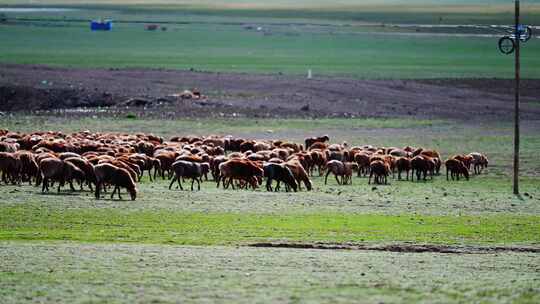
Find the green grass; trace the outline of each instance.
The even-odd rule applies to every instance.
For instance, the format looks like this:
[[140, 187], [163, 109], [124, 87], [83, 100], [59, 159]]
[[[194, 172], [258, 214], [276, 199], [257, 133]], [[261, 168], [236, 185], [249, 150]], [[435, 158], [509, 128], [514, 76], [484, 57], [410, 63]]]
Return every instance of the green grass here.
[[440, 244], [540, 244], [540, 216], [514, 216], [510, 215], [490, 216], [438, 216], [404, 215], [397, 216], [383, 215], [312, 214], [306, 215], [283, 215], [196, 213], [161, 211], [138, 211], [128, 212], [111, 209], [79, 210], [56, 210], [52, 208], [35, 209], [22, 206], [2, 208], [0, 219], [0, 240], [63, 240], [89, 242], [116, 242], [163, 243], [191, 245], [222, 245], [243, 244], [251, 242], [270, 241], [305, 242], [316, 241], [332, 243], [351, 242], [406, 242]]
[[[70, 7], [78, 9], [70, 12], [5, 13], [9, 19], [44, 19], [44, 22], [20, 23], [13, 25], [0, 25], [0, 62], [77, 67], [141, 67], [265, 73], [305, 74], [311, 68], [315, 75], [344, 75], [363, 78], [425, 78], [486, 77], [513, 78], [512, 57], [499, 54], [496, 45], [498, 38], [437, 36], [429, 32], [418, 36], [414, 29], [385, 27], [380, 23], [459, 24], [512, 24], [511, 6], [505, 3], [480, 1], [472, 3], [423, 1], [411, 3], [403, 1], [369, 2], [342, 1], [337, 4], [311, 0], [299, 2], [281, 1], [268, 3], [253, 1], [242, 2], [156, 1], [148, 3], [135, 3], [131, 1], [96, 2], [46, 1], [39, 5]], [[522, 51], [522, 77], [540, 78], [540, 60], [535, 54], [540, 52], [540, 45], [533, 38]], [[111, 18], [118, 21], [111, 33], [91, 33], [86, 22], [62, 22], [62, 20], [89, 20], [97, 17]], [[523, 23], [536, 24], [540, 23], [540, 4], [528, 3], [524, 5]], [[181, 22], [186, 24], [168, 24], [166, 32], [144, 32], [144, 22]], [[266, 33], [244, 30], [243, 24], [262, 25]], [[21, 4], [5, 0], [0, 3], [10, 6]], [[442, 31], [452, 34], [460, 29], [451, 28]]]
[[225, 118], [221, 119], [211, 118], [176, 119], [132, 118], [120, 117], [108, 119], [97, 114], [97, 118], [86, 117], [76, 118], [69, 118], [69, 113], [65, 116], [42, 116], [20, 115], [4, 118], [0, 127], [23, 132], [30, 132], [38, 130], [55, 130], [60, 129], [65, 132], [79, 132], [83, 126], [89, 130], [101, 132], [140, 132], [146, 130], [151, 130], [156, 134], [167, 136], [189, 133], [199, 135], [217, 134], [224, 135], [231, 133], [245, 133], [258, 134], [271, 132], [285, 132], [289, 130], [296, 130], [302, 132], [325, 129], [330, 130], [345, 129], [350, 130], [366, 128], [388, 129], [395, 128], [411, 129], [418, 128], [427, 128], [435, 125], [440, 126], [448, 126], [450, 122], [435, 120], [404, 118], [377, 119], [373, 118], [341, 119], [281, 119]]
[[[268, 26], [269, 35], [243, 29], [242, 25], [202, 24], [170, 25], [167, 32], [144, 32], [143, 25], [118, 24], [112, 32], [102, 33], [89, 32], [87, 23], [71, 23], [64, 27], [9, 25], [1, 25], [0, 38], [3, 42], [0, 46], [0, 62], [26, 64], [45, 64], [55, 66], [82, 67], [134, 67], [188, 69], [258, 73], [271, 73], [304, 74], [311, 68], [315, 75], [344, 75], [363, 78], [425, 78], [486, 77], [509, 78], [513, 76], [512, 56], [503, 56], [496, 49], [497, 38], [473, 37], [460, 37], [414, 36], [389, 33], [384, 34], [360, 32], [351, 32], [349, 28], [315, 31], [298, 27]], [[540, 45], [533, 39], [522, 51], [522, 77], [540, 78], [540, 60], [535, 54], [540, 52]]]
[[534, 303], [540, 300], [538, 265], [540, 261], [537, 254], [515, 253], [453, 255], [444, 254], [275, 249], [259, 248], [165, 246], [126, 244], [84, 244], [68, 242], [41, 243], [0, 242], [0, 297], [7, 303], [53, 302], [86, 303], [90, 302], [117, 303], [202, 303], [329, 303], [482, 303]]

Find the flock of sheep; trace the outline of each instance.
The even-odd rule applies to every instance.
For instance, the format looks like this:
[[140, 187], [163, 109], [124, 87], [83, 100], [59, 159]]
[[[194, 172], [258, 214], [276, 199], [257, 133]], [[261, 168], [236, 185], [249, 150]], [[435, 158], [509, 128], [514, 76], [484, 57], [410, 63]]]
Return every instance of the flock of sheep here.
[[[283, 182], [285, 191], [302, 191], [302, 183], [309, 192], [313, 187], [310, 177], [315, 173], [325, 176], [325, 185], [330, 174], [334, 175], [338, 184], [352, 184], [354, 171], [359, 176], [369, 176], [368, 183], [386, 184], [390, 175], [399, 179], [424, 180], [439, 173], [443, 162], [438, 151], [421, 148], [406, 147], [402, 148], [365, 146], [350, 147], [346, 144], [330, 144], [328, 136], [306, 138], [304, 145], [281, 140], [253, 140], [240, 138], [216, 136], [201, 137], [195, 136], [173, 137], [167, 141], [160, 137], [150, 134], [94, 133], [87, 131], [70, 134], [59, 132], [35, 132], [29, 134], [0, 130], [0, 182], [16, 184], [27, 183], [42, 187], [42, 192], [49, 191], [49, 186], [57, 183], [58, 191], [67, 184], [75, 192], [74, 181], [78, 183], [81, 191], [85, 185], [99, 198], [108, 187], [114, 187], [111, 198], [116, 194], [121, 199], [120, 188], [126, 188], [132, 200], [136, 200], [138, 183], [146, 171], [151, 182], [157, 178], [170, 179], [169, 190], [176, 184], [182, 190], [182, 181], [191, 179], [191, 191], [196, 181], [199, 190], [200, 183], [210, 175], [216, 183], [224, 188], [258, 188], [266, 177], [266, 190], [278, 192]], [[468, 180], [471, 167], [475, 174], [480, 174], [488, 165], [487, 156], [474, 152], [469, 154], [454, 155], [445, 161], [446, 179], [458, 179], [462, 176]]]

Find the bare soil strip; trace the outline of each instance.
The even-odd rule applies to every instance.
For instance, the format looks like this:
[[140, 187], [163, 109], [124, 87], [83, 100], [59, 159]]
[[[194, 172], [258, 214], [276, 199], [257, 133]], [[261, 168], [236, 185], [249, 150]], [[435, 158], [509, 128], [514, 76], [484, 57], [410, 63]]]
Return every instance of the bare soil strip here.
[[309, 249], [334, 250], [349, 250], [372, 251], [400, 252], [409, 253], [421, 253], [425, 252], [434, 253], [472, 254], [488, 254], [500, 252], [517, 252], [540, 253], [540, 248], [536, 247], [532, 247], [510, 246], [511, 247], [497, 246], [490, 247], [482, 246], [459, 246], [441, 245], [419, 244], [400, 244], [378, 245], [346, 244], [311, 243], [256, 243], [247, 245], [248, 247], [271, 248]]
[[[155, 69], [102, 69], [58, 68], [35, 65], [0, 64], [0, 111], [42, 111], [84, 108], [96, 109], [103, 107], [116, 112], [128, 111], [147, 116], [171, 117], [250, 117], [254, 118], [309, 117], [406, 117], [440, 119], [510, 121], [513, 108], [513, 81], [505, 79], [461, 79], [405, 80], [366, 80], [338, 77], [316, 76], [313, 80], [300, 76], [284, 75], [229, 73]], [[522, 81], [522, 118], [526, 120], [540, 120], [540, 79], [530, 79]], [[179, 99], [171, 96], [196, 87], [209, 98], [200, 101]]]

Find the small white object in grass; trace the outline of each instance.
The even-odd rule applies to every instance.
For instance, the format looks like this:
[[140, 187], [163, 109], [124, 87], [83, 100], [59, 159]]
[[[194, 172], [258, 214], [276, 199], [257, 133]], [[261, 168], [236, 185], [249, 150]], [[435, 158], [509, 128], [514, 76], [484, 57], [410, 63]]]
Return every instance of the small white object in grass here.
[[312, 70], [310, 69], [308, 69], [308, 73], [307, 77], [308, 79], [312, 79]]
[[263, 28], [261, 27], [257, 27], [257, 31], [262, 31]]
[[269, 133], [273, 133], [274, 131], [271, 129], [269, 129], [265, 132]]

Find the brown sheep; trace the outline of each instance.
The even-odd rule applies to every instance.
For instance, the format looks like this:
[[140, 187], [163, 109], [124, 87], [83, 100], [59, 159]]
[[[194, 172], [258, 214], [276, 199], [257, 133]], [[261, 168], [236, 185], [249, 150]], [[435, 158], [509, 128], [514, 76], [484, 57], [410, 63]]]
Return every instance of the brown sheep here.
[[210, 164], [206, 163], [189, 162], [189, 161], [180, 160], [173, 163], [172, 168], [174, 173], [174, 177], [169, 186], [170, 190], [176, 180], [179, 186], [182, 191], [183, 189], [181, 181], [184, 178], [192, 178], [191, 191], [193, 191], [194, 182], [197, 181], [198, 186], [198, 190], [200, 190], [200, 183], [202, 182], [202, 178], [210, 169]]
[[469, 155], [465, 155], [459, 154], [451, 157], [451, 159], [456, 159], [460, 161], [466, 166], [468, 170], [470, 170], [473, 159], [473, 157]]
[[31, 186], [32, 180], [34, 177], [37, 181], [39, 173], [39, 167], [35, 159], [34, 154], [28, 151], [19, 151], [15, 153], [20, 160], [21, 166], [20, 175], [21, 181], [28, 181]]
[[435, 163], [435, 167], [433, 171], [433, 173], [439, 174], [440, 173], [440, 169], [442, 165], [442, 163], [440, 155], [438, 151], [432, 150], [422, 150], [420, 154], [418, 155], [426, 156], [432, 159]]
[[448, 172], [449, 173], [450, 171], [451, 175], [451, 179], [454, 180], [455, 177], [459, 182], [460, 175], [466, 176], [465, 177], [468, 181], [469, 179], [469, 174], [468, 170], [464, 164], [460, 161], [456, 159], [449, 159], [445, 161], [446, 171], [446, 179], [449, 180]]
[[63, 161], [57, 158], [48, 158], [43, 160], [39, 164], [39, 166], [43, 181], [42, 182], [42, 192], [49, 191], [49, 181], [58, 181], [59, 183], [57, 192], [60, 192], [60, 188], [63, 187], [66, 181], [68, 182], [70, 187], [71, 191], [75, 191], [72, 181], [75, 179], [82, 181], [84, 178], [84, 172], [71, 163]]
[[[328, 174], [333, 173], [338, 184], [342, 184], [344, 185], [349, 183], [352, 184], [352, 175], [353, 171], [359, 167], [356, 163], [352, 163], [346, 162], [344, 163], [338, 160], [330, 160], [326, 165], [328, 171], [325, 177], [325, 186], [327, 183]], [[341, 177], [341, 183], [338, 177], [338, 176]]]
[[328, 135], [324, 135], [319, 137], [314, 137], [306, 138], [305, 141], [305, 146], [306, 150], [310, 150], [312, 145], [315, 143], [324, 143], [329, 141], [330, 139]]
[[476, 152], [473, 152], [467, 155], [471, 158], [472, 158], [471, 163], [472, 166], [475, 174], [481, 174], [482, 170], [487, 167], [489, 162], [486, 156], [480, 153]]
[[[88, 161], [87, 160], [80, 157], [73, 157], [63, 160], [66, 162], [71, 163], [84, 172], [84, 178], [88, 187], [89, 187], [90, 191], [94, 191], [93, 190], [92, 184], [96, 185], [96, 179], [94, 170], [94, 166]], [[83, 189], [83, 186], [81, 182], [80, 188]]]
[[22, 165], [20, 160], [15, 153], [4, 152], [0, 152], [0, 173], [2, 173], [1, 180], [7, 184], [11, 181], [11, 183], [16, 184], [19, 180], [19, 176], [22, 169]]
[[411, 165], [411, 161], [409, 158], [405, 157], [399, 157], [396, 161], [396, 168], [398, 172], [398, 180], [401, 180], [401, 173], [405, 171], [406, 173], [406, 180], [409, 180], [409, 172], [412, 168]]
[[313, 170], [316, 166], [318, 169], [319, 176], [322, 176], [324, 171], [327, 160], [326, 154], [321, 150], [315, 149], [314, 149], [310, 151], [310, 154], [312, 161], [313, 164], [311, 168], [310, 175], [314, 176], [313, 175]]
[[[177, 156], [178, 157], [179, 156], [177, 152], [167, 151], [163, 151], [158, 154], [154, 156], [154, 157], [160, 161], [161, 168], [159, 170], [163, 179], [165, 179], [165, 173], [166, 171], [170, 177], [171, 173], [172, 165], [175, 161]], [[157, 171], [154, 171], [154, 180], [156, 177]]]
[[312, 190], [312, 183], [308, 176], [307, 172], [305, 170], [300, 162], [301, 161], [295, 160], [297, 159], [293, 159], [286, 162], [285, 165], [290, 169], [293, 174], [298, 185], [299, 190], [301, 190], [301, 182], [303, 182], [309, 192]]
[[226, 190], [230, 184], [234, 189], [234, 181], [235, 179], [250, 185], [255, 190], [260, 179], [262, 182], [263, 169], [254, 162], [248, 160], [238, 159], [232, 159], [227, 161], [220, 164], [219, 167], [220, 174], [217, 180], [217, 185], [219, 188], [220, 181], [223, 181], [223, 186]]
[[264, 174], [267, 179], [266, 186], [267, 191], [273, 191], [272, 186], [272, 181], [274, 180], [278, 181], [274, 191], [279, 191], [280, 182], [284, 182], [286, 185], [286, 191], [288, 192], [291, 187], [296, 193], [298, 188], [297, 183], [291, 170], [284, 164], [267, 163], [263, 166]]
[[418, 181], [420, 180], [423, 175], [423, 179], [425, 182], [427, 176], [429, 172], [430, 174], [435, 167], [435, 164], [433, 160], [426, 156], [423, 156], [419, 155], [414, 157], [411, 161], [411, 166], [413, 178], [411, 178], [411, 181], [414, 181], [414, 174], [416, 174], [417, 180]]
[[374, 174], [375, 177], [373, 181], [377, 184], [387, 184], [387, 178], [390, 172], [390, 169], [389, 164], [381, 160], [376, 160], [370, 163], [370, 174], [368, 182], [368, 184], [371, 184], [371, 180]]
[[100, 191], [102, 187], [106, 184], [110, 184], [115, 186], [115, 187], [111, 196], [112, 200], [117, 190], [118, 192], [118, 196], [121, 200], [120, 187], [126, 188], [129, 194], [130, 194], [131, 200], [135, 200], [137, 195], [137, 188], [134, 181], [128, 171], [122, 168], [120, 168], [108, 163], [103, 163], [95, 166], [94, 170], [96, 178], [96, 184], [95, 195], [96, 199], [100, 199]]
[[315, 150], [313, 149], [322, 150], [326, 150], [328, 148], [328, 144], [326, 143], [320, 142], [316, 142], [312, 144], [308, 150]]
[[354, 160], [358, 166], [358, 175], [356, 176], [360, 177], [363, 174], [365, 177], [369, 171], [370, 163], [370, 159], [371, 155], [368, 153], [364, 152], [360, 152], [356, 154], [355, 153]]

